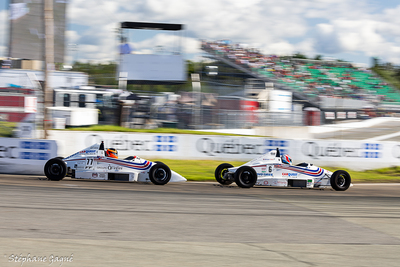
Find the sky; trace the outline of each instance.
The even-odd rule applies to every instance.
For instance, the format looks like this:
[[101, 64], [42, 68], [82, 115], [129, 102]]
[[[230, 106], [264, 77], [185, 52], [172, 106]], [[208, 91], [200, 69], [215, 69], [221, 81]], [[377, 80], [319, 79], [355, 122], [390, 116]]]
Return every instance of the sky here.
[[[317, 55], [370, 65], [372, 57], [378, 57], [382, 61], [400, 65], [400, 0], [278, 0], [162, 0], [102, 0], [100, 5], [98, 0], [70, 0], [67, 10], [67, 40], [66, 63], [76, 60], [84, 62], [109, 62], [118, 59], [117, 44], [117, 30], [120, 22], [125, 21], [171, 23], [185, 24], [185, 32], [178, 36], [172, 33], [163, 31], [149, 32], [136, 30], [129, 33], [129, 40], [137, 53], [154, 50], [156, 46], [171, 50], [177, 43], [177, 37], [180, 41], [186, 58], [197, 61], [201, 57], [200, 38], [210, 41], [221, 40], [229, 40], [256, 48], [266, 54], [289, 55], [300, 52], [310, 57]], [[7, 4], [8, 0], [0, 0], [0, 56], [7, 56]]]

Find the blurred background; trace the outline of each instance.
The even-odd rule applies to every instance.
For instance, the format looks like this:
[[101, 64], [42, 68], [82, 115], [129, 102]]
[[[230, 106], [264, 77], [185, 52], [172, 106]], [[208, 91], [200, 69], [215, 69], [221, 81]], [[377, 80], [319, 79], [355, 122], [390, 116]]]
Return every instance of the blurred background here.
[[[297, 136], [293, 131], [272, 131], [276, 127], [296, 127], [330, 125], [345, 122], [358, 122], [379, 117], [397, 117], [400, 112], [400, 59], [399, 30], [395, 27], [400, 6], [394, 1], [330, 1], [282, 1], [278, 3], [271, 1], [228, 1], [196, 1], [189, 3], [177, 0], [167, 4], [156, 0], [128, 4], [124, 1], [106, 1], [99, 7], [95, 1], [63, 0], [10, 0], [1, 3], [0, 12], [0, 107], [1, 135], [34, 138], [46, 138], [46, 130], [95, 125], [118, 125], [123, 127], [144, 129], [171, 128], [228, 132], [234, 128], [237, 133], [289, 138], [293, 137], [314, 138], [317, 134], [304, 128], [296, 128], [301, 134]], [[318, 137], [353, 139], [350, 134], [337, 133]]]

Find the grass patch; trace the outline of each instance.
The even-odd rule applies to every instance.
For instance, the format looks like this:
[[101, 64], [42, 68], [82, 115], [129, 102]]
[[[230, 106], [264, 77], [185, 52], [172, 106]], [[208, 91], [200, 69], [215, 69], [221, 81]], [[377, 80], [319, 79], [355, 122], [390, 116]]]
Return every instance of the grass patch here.
[[13, 128], [14, 130], [17, 126], [17, 123], [13, 122], [8, 122], [0, 121], [0, 137], [12, 137], [13, 133]]
[[134, 129], [113, 125], [92, 125], [94, 126], [82, 127], [74, 127], [68, 128], [65, 130], [72, 131], [97, 131], [120, 132], [130, 132], [147, 133], [170, 134], [184, 134], [207, 135], [215, 135], [236, 136], [242, 136], [238, 134], [215, 133], [211, 132], [187, 130], [172, 128], [168, 128], [146, 129]]
[[327, 170], [334, 171], [340, 169], [342, 169], [348, 171], [351, 176], [352, 180], [352, 182], [359, 183], [363, 183], [386, 182], [391, 182], [400, 183], [400, 169], [399, 165], [394, 167], [384, 168], [380, 169], [361, 171], [355, 171], [344, 168], [338, 168], [326, 167]]
[[[152, 161], [161, 161], [168, 165], [171, 169], [180, 174], [189, 180], [194, 181], [215, 181], [214, 174], [216, 167], [220, 164], [225, 162], [230, 163], [235, 166], [239, 166], [245, 163], [241, 161], [225, 161], [203, 160], [184, 160], [162, 159], [152, 159]], [[325, 169], [332, 171], [338, 170], [340, 169], [348, 171], [352, 178], [352, 183], [362, 183], [385, 182], [400, 182], [400, 167], [393, 167], [374, 170], [360, 171], [355, 171], [344, 168], [322, 167]]]

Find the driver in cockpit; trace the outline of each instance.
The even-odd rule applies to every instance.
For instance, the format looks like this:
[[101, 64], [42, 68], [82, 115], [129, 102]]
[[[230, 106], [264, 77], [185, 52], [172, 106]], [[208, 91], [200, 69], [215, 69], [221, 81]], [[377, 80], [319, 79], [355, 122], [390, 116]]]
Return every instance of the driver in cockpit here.
[[288, 154], [283, 154], [281, 157], [282, 163], [283, 163], [287, 164], [292, 165], [292, 160]]
[[116, 149], [114, 148], [109, 148], [105, 151], [105, 155], [108, 157], [109, 157], [113, 158], [118, 159], [118, 153]]

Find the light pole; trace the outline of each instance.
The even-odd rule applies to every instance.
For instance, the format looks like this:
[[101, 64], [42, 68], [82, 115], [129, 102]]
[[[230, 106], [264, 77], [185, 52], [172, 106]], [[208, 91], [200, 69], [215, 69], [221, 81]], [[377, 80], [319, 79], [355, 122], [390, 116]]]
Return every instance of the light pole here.
[[44, 11], [45, 33], [45, 50], [44, 83], [44, 122], [43, 120], [44, 138], [47, 139], [48, 137], [48, 131], [51, 127], [51, 117], [49, 107], [52, 106], [53, 100], [53, 91], [50, 85], [49, 79], [51, 73], [54, 68], [54, 28], [53, 5], [53, 0], [44, 0]]

